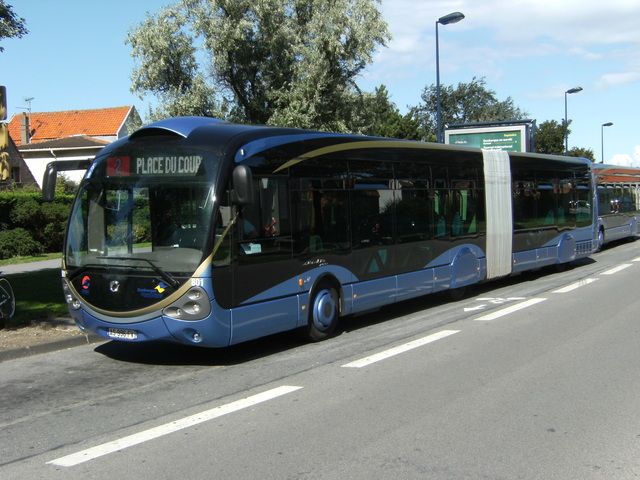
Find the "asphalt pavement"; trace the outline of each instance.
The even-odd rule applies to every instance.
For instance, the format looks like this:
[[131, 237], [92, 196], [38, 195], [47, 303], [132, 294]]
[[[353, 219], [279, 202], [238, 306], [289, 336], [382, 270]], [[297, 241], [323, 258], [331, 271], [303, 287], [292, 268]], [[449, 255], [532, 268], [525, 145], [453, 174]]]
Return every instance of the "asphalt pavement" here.
[[46, 269], [57, 268], [61, 268], [61, 259], [52, 259], [50, 260], [46, 260], [27, 263], [0, 266], [0, 273], [6, 275], [30, 272]]

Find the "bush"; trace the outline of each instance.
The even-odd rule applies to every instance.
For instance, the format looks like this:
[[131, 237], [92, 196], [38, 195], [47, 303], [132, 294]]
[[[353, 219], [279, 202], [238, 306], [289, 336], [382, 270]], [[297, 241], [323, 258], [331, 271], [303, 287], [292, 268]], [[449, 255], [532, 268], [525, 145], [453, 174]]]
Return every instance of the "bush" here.
[[43, 203], [41, 206], [41, 214], [44, 220], [44, 228], [40, 230], [44, 235], [39, 237], [34, 231], [34, 238], [41, 242], [47, 252], [52, 252], [61, 251], [64, 239], [64, 235], [66, 227], [68, 216], [70, 212], [70, 206], [59, 203]]
[[4, 259], [16, 256], [31, 256], [43, 253], [43, 246], [38, 241], [34, 240], [29, 232], [22, 228], [17, 228], [10, 230], [0, 231], [0, 258]]
[[30, 234], [31, 240], [36, 242], [45, 252], [61, 252], [64, 234], [73, 196], [63, 194], [57, 195], [53, 203], [43, 202], [41, 193], [37, 192], [17, 191], [1, 191], [0, 196], [0, 231], [10, 231], [17, 228], [22, 228]]

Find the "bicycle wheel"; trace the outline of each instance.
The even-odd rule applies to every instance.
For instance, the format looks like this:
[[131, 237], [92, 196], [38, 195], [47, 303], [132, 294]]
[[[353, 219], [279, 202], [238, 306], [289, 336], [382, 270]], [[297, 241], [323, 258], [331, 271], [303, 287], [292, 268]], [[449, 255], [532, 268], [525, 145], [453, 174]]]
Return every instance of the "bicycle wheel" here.
[[14, 315], [15, 311], [15, 299], [13, 291], [11, 286], [8, 280], [4, 278], [0, 278], [0, 318], [5, 319], [10, 319]]

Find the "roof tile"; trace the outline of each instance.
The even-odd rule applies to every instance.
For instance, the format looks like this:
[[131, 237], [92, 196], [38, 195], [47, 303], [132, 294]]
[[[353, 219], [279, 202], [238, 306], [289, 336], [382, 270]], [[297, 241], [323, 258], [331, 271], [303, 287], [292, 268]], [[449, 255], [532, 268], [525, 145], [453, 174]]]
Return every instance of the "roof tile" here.
[[[41, 142], [50, 140], [63, 138], [75, 135], [98, 136], [115, 136], [123, 124], [132, 107], [128, 106], [88, 110], [75, 110], [56, 112], [34, 112], [29, 114], [31, 135], [31, 143]], [[21, 145], [21, 121], [23, 113], [12, 117], [9, 123], [9, 134], [17, 145]]]

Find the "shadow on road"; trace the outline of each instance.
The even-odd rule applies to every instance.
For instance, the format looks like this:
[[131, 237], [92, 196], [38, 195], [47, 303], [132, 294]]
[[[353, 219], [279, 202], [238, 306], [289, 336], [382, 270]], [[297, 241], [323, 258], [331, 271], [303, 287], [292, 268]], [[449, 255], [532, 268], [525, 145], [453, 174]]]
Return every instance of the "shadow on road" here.
[[[291, 331], [220, 349], [196, 347], [162, 342], [132, 343], [113, 341], [101, 344], [94, 351], [116, 361], [141, 364], [179, 366], [226, 366], [244, 363], [253, 360], [266, 357], [303, 346], [308, 343], [298, 331]], [[450, 303], [485, 294], [486, 292], [556, 274], [585, 265], [593, 264], [597, 261], [588, 257], [563, 266], [552, 266], [471, 286], [463, 290], [447, 291], [404, 301], [372, 311], [345, 318], [340, 324], [334, 338], [339, 338], [341, 334], [352, 332], [374, 325]]]

